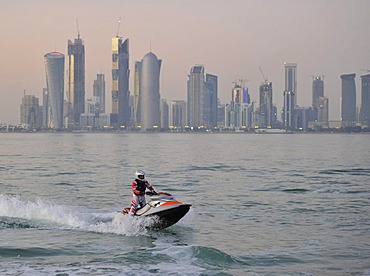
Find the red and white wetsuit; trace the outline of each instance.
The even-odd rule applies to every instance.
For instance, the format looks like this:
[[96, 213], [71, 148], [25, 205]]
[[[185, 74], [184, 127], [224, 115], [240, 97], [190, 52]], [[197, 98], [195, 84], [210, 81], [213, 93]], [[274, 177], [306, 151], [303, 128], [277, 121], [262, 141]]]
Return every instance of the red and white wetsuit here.
[[140, 205], [142, 207], [146, 204], [145, 191], [147, 187], [150, 191], [154, 191], [154, 189], [149, 183], [147, 180], [143, 180], [135, 179], [132, 183], [132, 188], [133, 196], [131, 204], [130, 213], [131, 215], [135, 214], [138, 206]]

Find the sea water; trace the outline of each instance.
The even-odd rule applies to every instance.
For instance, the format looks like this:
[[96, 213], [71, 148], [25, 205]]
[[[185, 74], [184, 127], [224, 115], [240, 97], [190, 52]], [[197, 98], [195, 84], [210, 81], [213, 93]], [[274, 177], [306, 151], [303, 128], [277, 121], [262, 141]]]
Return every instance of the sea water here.
[[[144, 134], [124, 133], [1, 133], [0, 138], [0, 275], [370, 275], [370, 135], [362, 134], [193, 134], [159, 133]], [[145, 226], [152, 222], [123, 216], [118, 212], [129, 205], [131, 200], [131, 185], [135, 170], [140, 168], [147, 172], [147, 178], [157, 191], [165, 191], [174, 195], [177, 200], [193, 204], [189, 213], [174, 226], [159, 231], [147, 230]]]

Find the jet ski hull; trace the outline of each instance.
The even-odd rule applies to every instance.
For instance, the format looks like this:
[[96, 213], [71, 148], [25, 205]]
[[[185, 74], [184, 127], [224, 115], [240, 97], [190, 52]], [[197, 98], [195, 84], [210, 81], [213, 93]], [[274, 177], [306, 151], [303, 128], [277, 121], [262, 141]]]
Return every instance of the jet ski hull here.
[[[178, 201], [173, 197], [169, 194], [165, 193], [160, 193], [158, 195], [151, 197], [152, 201], [148, 202], [144, 207], [137, 210], [135, 217], [150, 217], [154, 218], [153, 222], [146, 228], [155, 229], [163, 229], [171, 226], [176, 223], [187, 214], [190, 209], [191, 204], [183, 203]], [[129, 208], [127, 208], [121, 213], [125, 215], [129, 213]]]
[[165, 210], [156, 212], [157, 213], [150, 215], [146, 215], [148, 216], [157, 217], [157, 218], [153, 224], [154, 225], [150, 228], [159, 229], [163, 229], [171, 226], [178, 222], [180, 219], [184, 217], [189, 210], [191, 206], [190, 204], [183, 204], [179, 206], [177, 206], [177, 207]]

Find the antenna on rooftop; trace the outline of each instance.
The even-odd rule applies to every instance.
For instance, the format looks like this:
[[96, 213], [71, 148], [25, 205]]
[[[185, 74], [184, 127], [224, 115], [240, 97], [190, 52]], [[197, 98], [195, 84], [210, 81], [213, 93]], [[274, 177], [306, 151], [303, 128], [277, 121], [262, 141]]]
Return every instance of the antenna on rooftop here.
[[80, 32], [78, 22], [78, 18], [76, 18], [77, 29], [78, 33], [78, 38], [80, 38]]
[[118, 26], [116, 36], [117, 38], [119, 35], [120, 25], [121, 21], [121, 17], [120, 17], [118, 22]]

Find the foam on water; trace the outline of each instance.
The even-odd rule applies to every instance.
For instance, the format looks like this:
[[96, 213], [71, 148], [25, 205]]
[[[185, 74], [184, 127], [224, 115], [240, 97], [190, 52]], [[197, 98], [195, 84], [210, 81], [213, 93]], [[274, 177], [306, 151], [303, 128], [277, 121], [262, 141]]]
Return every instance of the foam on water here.
[[129, 236], [149, 235], [147, 229], [156, 222], [156, 218], [139, 218], [123, 215], [119, 212], [102, 213], [90, 212], [82, 212], [70, 207], [56, 205], [39, 198], [34, 201], [24, 200], [17, 196], [13, 196], [0, 194], [0, 223], [0, 227], [29, 228], [29, 227], [40, 228], [49, 228], [72, 229], [80, 231], [84, 231], [102, 233], [108, 233]]
[[72, 227], [74, 228], [83, 227], [84, 222], [75, 215], [72, 211], [65, 207], [52, 204], [45, 201], [39, 198], [35, 201], [22, 200], [19, 196], [12, 196], [0, 194], [0, 216], [5, 217], [18, 218], [25, 219], [38, 222], [40, 226], [48, 226], [52, 227], [61, 226], [61, 227], [66, 226]]

